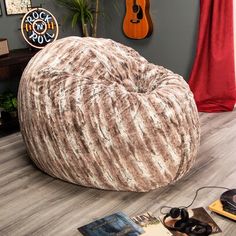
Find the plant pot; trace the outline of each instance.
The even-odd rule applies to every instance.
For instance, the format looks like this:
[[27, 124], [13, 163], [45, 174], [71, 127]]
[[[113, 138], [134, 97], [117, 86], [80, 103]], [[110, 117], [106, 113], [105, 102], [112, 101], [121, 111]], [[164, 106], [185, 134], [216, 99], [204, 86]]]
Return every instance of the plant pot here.
[[11, 117], [12, 118], [16, 118], [17, 116], [17, 111], [13, 111], [9, 112], [9, 113]]
[[2, 133], [9, 133], [19, 131], [19, 126], [18, 115], [17, 111], [8, 112], [4, 111], [1, 112], [0, 123], [0, 137]]

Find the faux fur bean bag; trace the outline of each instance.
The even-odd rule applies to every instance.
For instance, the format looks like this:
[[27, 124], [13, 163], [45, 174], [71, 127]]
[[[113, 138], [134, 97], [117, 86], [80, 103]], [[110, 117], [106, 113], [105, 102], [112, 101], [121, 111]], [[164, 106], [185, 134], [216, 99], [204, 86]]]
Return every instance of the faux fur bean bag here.
[[135, 50], [108, 39], [69, 37], [57, 41], [47, 46], [33, 57], [24, 71], [20, 84], [18, 97], [20, 122], [22, 134], [31, 158], [40, 169], [53, 176], [74, 183], [85, 186], [111, 190], [148, 191], [166, 185], [179, 179], [188, 171], [193, 164], [199, 145], [199, 119], [193, 96], [187, 84], [182, 77], [162, 67], [150, 63], [138, 54]]

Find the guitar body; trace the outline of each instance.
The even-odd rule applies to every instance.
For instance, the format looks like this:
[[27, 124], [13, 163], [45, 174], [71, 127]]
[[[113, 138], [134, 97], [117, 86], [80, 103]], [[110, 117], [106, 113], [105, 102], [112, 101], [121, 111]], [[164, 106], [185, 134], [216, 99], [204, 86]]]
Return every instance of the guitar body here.
[[126, 0], [126, 14], [123, 23], [123, 30], [125, 35], [130, 38], [135, 39], [143, 39], [151, 35], [153, 29], [152, 22], [149, 12], [149, 6], [150, 8], [149, 0]]

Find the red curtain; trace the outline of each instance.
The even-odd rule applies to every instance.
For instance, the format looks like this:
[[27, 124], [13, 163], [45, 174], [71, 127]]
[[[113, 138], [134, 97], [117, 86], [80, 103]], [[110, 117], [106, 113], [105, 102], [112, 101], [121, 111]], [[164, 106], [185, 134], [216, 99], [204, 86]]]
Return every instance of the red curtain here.
[[195, 100], [199, 111], [208, 112], [214, 112], [229, 111], [233, 110], [236, 100], [235, 72], [234, 61], [233, 11], [233, 0], [200, 0], [200, 15], [199, 30], [196, 56], [190, 77], [189, 84], [191, 89], [194, 94]]

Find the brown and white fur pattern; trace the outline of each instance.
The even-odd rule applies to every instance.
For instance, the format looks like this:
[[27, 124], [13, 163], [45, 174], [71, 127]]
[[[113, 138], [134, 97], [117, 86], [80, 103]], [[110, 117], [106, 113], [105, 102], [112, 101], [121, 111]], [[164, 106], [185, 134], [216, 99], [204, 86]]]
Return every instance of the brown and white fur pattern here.
[[162, 67], [150, 63], [138, 54], [135, 50], [108, 39], [68, 37], [48, 45], [31, 59], [24, 72], [21, 79], [18, 96], [20, 125], [22, 134], [31, 158], [40, 169], [53, 176], [74, 183], [85, 186], [111, 190], [136, 191], [148, 191], [166, 185], [179, 179], [190, 169], [194, 162], [199, 145], [199, 119], [193, 96], [187, 84], [182, 77]]

